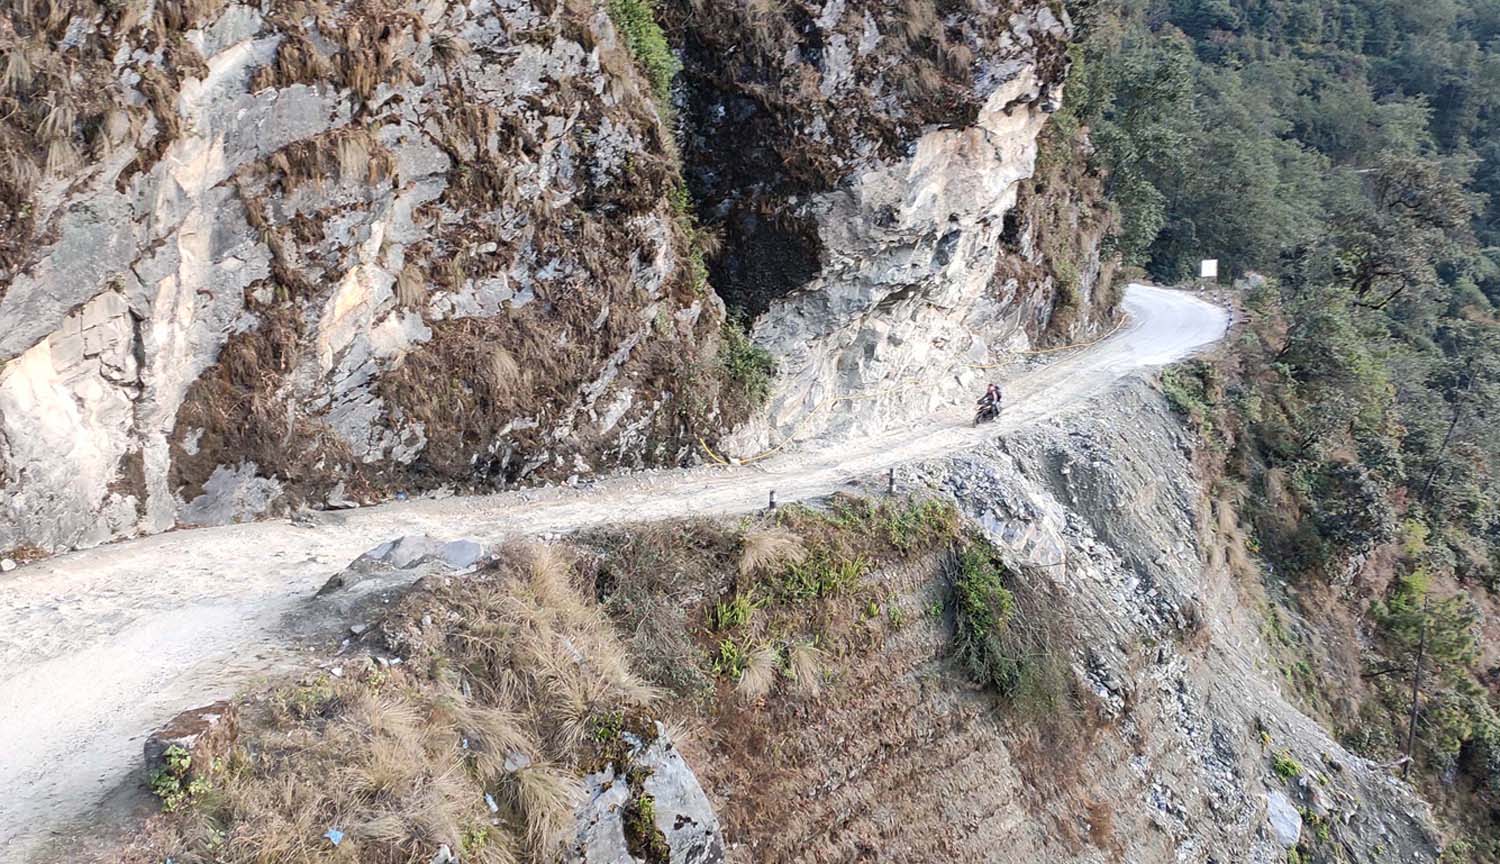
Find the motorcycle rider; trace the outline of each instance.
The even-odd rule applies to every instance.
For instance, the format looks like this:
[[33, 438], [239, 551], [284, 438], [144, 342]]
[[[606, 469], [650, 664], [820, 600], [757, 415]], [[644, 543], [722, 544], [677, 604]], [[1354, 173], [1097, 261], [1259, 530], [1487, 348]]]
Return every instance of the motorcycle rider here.
[[987, 388], [985, 394], [978, 400], [979, 412], [976, 418], [976, 425], [982, 419], [999, 417], [1002, 399], [1002, 392], [996, 383], [990, 383]]
[[998, 415], [1002, 399], [1002, 393], [998, 385], [992, 382], [988, 386], [985, 394], [977, 403], [982, 407], [992, 407], [995, 413]]

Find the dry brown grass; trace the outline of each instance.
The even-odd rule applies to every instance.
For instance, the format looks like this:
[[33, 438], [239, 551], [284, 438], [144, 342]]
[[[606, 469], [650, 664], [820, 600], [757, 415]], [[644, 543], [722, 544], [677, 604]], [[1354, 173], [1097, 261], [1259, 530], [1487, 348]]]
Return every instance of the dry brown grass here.
[[270, 156], [268, 164], [279, 173], [283, 190], [289, 192], [306, 185], [321, 189], [332, 179], [347, 184], [380, 184], [392, 177], [395, 170], [395, 159], [379, 141], [375, 132], [364, 127], [339, 129], [291, 143]]
[[30, 87], [33, 80], [33, 69], [29, 56], [29, 47], [23, 44], [14, 46], [7, 52], [4, 72], [0, 74], [0, 90], [9, 95], [15, 95]]
[[1086, 803], [1089, 841], [1095, 848], [1113, 853], [1117, 860], [1123, 853], [1122, 843], [1116, 835], [1114, 824], [1114, 812], [1108, 801], [1095, 798]]
[[[351, 468], [357, 463], [345, 442], [320, 421], [299, 412], [280, 393], [285, 376], [301, 358], [303, 320], [294, 304], [281, 303], [254, 309], [261, 317], [259, 329], [234, 334], [220, 352], [219, 361], [190, 386], [179, 412], [177, 429], [202, 429], [196, 453], [189, 453], [176, 441], [169, 475], [174, 488], [190, 502], [218, 466], [255, 462], [263, 476], [278, 476], [296, 492], [330, 487], [341, 478], [358, 476]], [[289, 291], [278, 283], [278, 291]]]
[[822, 662], [822, 652], [809, 642], [796, 642], [788, 648], [787, 675], [793, 682], [794, 691], [805, 697], [814, 698], [821, 694], [823, 673]]
[[775, 683], [779, 665], [779, 657], [775, 647], [763, 646], [752, 651], [736, 685], [736, 691], [741, 698], [751, 702], [758, 701], [769, 695]]
[[744, 538], [738, 565], [740, 576], [751, 576], [763, 574], [786, 565], [800, 563], [806, 559], [807, 551], [800, 537], [785, 528], [771, 527], [747, 533]]
[[511, 395], [522, 385], [523, 378], [520, 366], [511, 352], [502, 346], [495, 346], [490, 352], [485, 370], [493, 393], [503, 397]]
[[20, 564], [24, 564], [44, 559], [51, 554], [42, 548], [29, 543], [25, 543], [9, 548], [0, 553], [0, 557], [9, 558]]
[[[357, 97], [355, 111], [364, 114], [367, 102], [382, 83], [398, 87], [421, 75], [410, 58], [416, 44], [429, 38], [425, 21], [406, 4], [389, 0], [366, 0], [334, 9], [332, 4], [317, 2], [282, 4], [272, 10], [269, 18], [286, 35], [273, 62], [257, 71], [251, 81], [252, 91], [293, 85], [329, 83], [352, 91]], [[312, 39], [310, 27], [314, 27], [332, 51], [326, 55]]]
[[[409, 660], [401, 667], [367, 669], [340, 679], [314, 678], [245, 700], [237, 749], [205, 773], [212, 787], [170, 818], [142, 852], [146, 857], [243, 862], [334, 860], [393, 864], [427, 860], [444, 844], [468, 861], [498, 863], [550, 860], [572, 827], [585, 766], [599, 758], [594, 730], [601, 719], [638, 711], [657, 695], [631, 672], [625, 650], [597, 605], [574, 588], [570, 558], [555, 546], [516, 547], [504, 551], [501, 564], [468, 580], [416, 590], [383, 625], [386, 636]], [[337, 850], [321, 836], [331, 827], [347, 834]], [[491, 813], [485, 795], [495, 800], [499, 813]]]
[[408, 262], [399, 273], [396, 282], [396, 301], [402, 308], [414, 310], [420, 308], [425, 302], [427, 297], [426, 278], [420, 266], [413, 262]]

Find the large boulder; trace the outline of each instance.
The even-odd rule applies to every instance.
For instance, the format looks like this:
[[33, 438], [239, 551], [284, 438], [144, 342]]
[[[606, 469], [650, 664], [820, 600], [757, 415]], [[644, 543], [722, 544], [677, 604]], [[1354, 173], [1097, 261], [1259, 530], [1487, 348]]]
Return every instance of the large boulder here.
[[323, 612], [330, 612], [362, 631], [364, 621], [370, 617], [378, 617], [377, 611], [418, 580], [431, 576], [469, 572], [486, 558], [487, 550], [484, 544], [468, 538], [446, 541], [423, 534], [405, 536], [379, 544], [363, 554], [326, 581], [315, 594], [321, 608], [312, 618], [316, 622], [323, 621]]

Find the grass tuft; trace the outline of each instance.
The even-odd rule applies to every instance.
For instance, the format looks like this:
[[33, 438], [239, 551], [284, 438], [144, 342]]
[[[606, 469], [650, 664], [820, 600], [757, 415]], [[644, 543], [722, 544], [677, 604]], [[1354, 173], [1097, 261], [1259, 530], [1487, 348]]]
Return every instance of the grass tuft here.
[[526, 825], [526, 844], [539, 859], [562, 839], [571, 825], [572, 816], [582, 790], [574, 777], [557, 768], [533, 765], [516, 771], [510, 780], [517, 817]]
[[505, 548], [495, 563], [464, 580], [418, 587], [379, 625], [389, 647], [408, 659], [399, 667], [368, 666], [337, 679], [319, 677], [245, 702], [236, 757], [177, 771], [157, 782], [163, 801], [178, 811], [165, 825], [160, 856], [241, 864], [271, 860], [322, 860], [331, 849], [321, 835], [331, 826], [346, 832], [337, 857], [379, 864], [411, 862], [414, 848], [430, 851], [441, 845], [464, 851], [464, 860], [506, 864], [518, 860], [553, 860], [572, 829], [584, 773], [597, 764], [599, 717], [635, 717], [656, 695], [630, 669], [626, 652], [596, 603], [572, 587], [572, 560], [552, 545]]
[[786, 675], [793, 681], [794, 690], [800, 695], [811, 698], [819, 695], [822, 688], [822, 678], [821, 653], [811, 642], [798, 642], [790, 646], [787, 653]]
[[748, 533], [743, 537], [743, 546], [738, 565], [740, 576], [749, 576], [767, 573], [781, 566], [799, 564], [806, 560], [808, 552], [799, 536], [784, 528], [773, 527]]
[[774, 685], [780, 663], [778, 653], [774, 647], [764, 646], [750, 651], [744, 662], [735, 691], [746, 701], [757, 701], [769, 695]]

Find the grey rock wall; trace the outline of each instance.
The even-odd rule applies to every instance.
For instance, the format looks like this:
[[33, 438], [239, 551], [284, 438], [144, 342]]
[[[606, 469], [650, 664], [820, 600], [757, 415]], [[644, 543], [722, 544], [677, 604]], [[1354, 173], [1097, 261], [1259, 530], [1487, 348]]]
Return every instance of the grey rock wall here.
[[[477, 0], [463, 3], [375, 3], [290, 21], [281, 5], [219, 4], [179, 33], [203, 65], [171, 65], [147, 21], [131, 29], [107, 7], [81, 3], [67, 30], [88, 35], [70, 42], [35, 38], [65, 64], [90, 46], [115, 79], [97, 82], [136, 125], [99, 158], [48, 176], [35, 191], [28, 255], [0, 287], [0, 550], [25, 544], [55, 551], [173, 527], [254, 518], [304, 502], [319, 506], [341, 480], [348, 495], [369, 500], [395, 489], [564, 478], [609, 467], [678, 460], [683, 371], [712, 354], [720, 308], [712, 296], [693, 293], [681, 265], [683, 242], [666, 197], [675, 171], [654, 111], [603, 10]], [[174, 77], [173, 130], [144, 108], [153, 69]], [[511, 370], [503, 401], [477, 383], [491, 367]], [[403, 391], [391, 381], [414, 356], [425, 360]]]
[[[872, 433], [974, 398], [984, 369], [1003, 363], [1031, 346], [1028, 323], [1046, 314], [1050, 296], [1026, 294], [1017, 281], [996, 279], [997, 266], [1008, 253], [1000, 242], [1006, 215], [1015, 205], [1020, 184], [1035, 170], [1038, 137], [1061, 96], [1062, 77], [1055, 68], [1071, 27], [1043, 3], [995, 14], [1006, 26], [983, 46], [973, 76], [975, 116], [970, 125], [928, 128], [911, 142], [902, 158], [880, 157], [876, 149], [853, 163], [844, 183], [795, 206], [798, 213], [815, 224], [821, 265], [807, 286], [773, 302], [754, 322], [753, 338], [779, 358], [782, 366], [767, 413], [737, 433], [732, 443], [742, 456], [792, 439]], [[834, 90], [861, 86], [827, 70], [823, 82]], [[839, 53], [825, 53], [825, 65], [837, 66]], [[839, 21], [835, 3], [829, 3], [829, 21]]]

